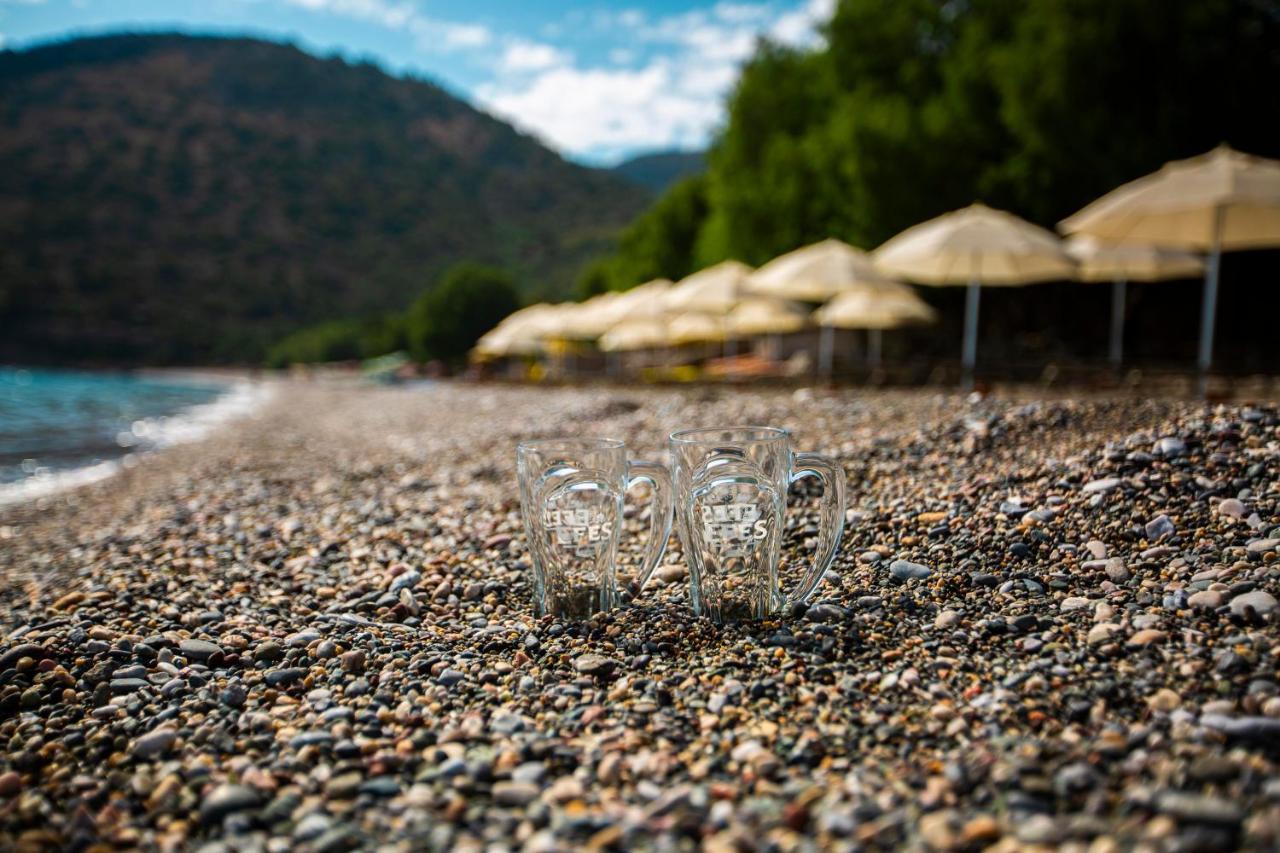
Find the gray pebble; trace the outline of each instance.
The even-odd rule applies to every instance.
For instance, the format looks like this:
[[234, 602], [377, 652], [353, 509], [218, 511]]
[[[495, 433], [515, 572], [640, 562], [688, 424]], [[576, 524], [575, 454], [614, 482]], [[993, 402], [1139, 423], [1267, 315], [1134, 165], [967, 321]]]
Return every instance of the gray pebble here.
[[1277, 599], [1269, 593], [1262, 590], [1255, 590], [1233, 597], [1229, 604], [1231, 612], [1237, 616], [1245, 616], [1250, 609], [1263, 617], [1277, 608]]
[[524, 806], [536, 799], [541, 791], [540, 786], [523, 782], [499, 782], [493, 786], [492, 795], [495, 802], [504, 806]]
[[307, 669], [295, 667], [296, 668], [285, 668], [268, 671], [265, 676], [265, 682], [270, 686], [275, 687], [286, 686], [298, 681], [305, 677], [307, 673]]
[[216, 655], [220, 655], [224, 653], [221, 647], [214, 643], [196, 639], [186, 639], [179, 644], [179, 652], [191, 659], [202, 661], [207, 660]]
[[901, 582], [913, 579], [922, 579], [927, 578], [932, 574], [932, 570], [924, 565], [904, 560], [896, 560], [890, 564], [890, 575], [895, 579]]
[[138, 738], [135, 742], [132, 753], [136, 757], [144, 760], [154, 758], [168, 751], [177, 740], [177, 732], [171, 728], [158, 728]]
[[233, 813], [255, 808], [261, 803], [260, 797], [254, 789], [238, 784], [223, 783], [212, 790], [203, 800], [200, 807], [200, 818], [203, 823], [216, 823], [226, 816]]

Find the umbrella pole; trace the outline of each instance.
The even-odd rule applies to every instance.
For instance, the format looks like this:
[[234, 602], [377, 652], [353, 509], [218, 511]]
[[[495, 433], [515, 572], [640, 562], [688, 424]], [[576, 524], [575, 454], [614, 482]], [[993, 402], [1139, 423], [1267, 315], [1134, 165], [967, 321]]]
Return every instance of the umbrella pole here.
[[879, 369], [881, 362], [882, 334], [882, 330], [878, 329], [870, 329], [868, 332], [869, 364], [873, 370]]
[[1199, 370], [1198, 390], [1201, 397], [1206, 395], [1208, 388], [1208, 376], [1212, 361], [1212, 357], [1221, 247], [1224, 213], [1224, 209], [1220, 206], [1215, 209], [1213, 239], [1211, 250], [1206, 264], [1203, 296], [1202, 319], [1198, 364]]
[[829, 378], [832, 374], [834, 343], [834, 327], [825, 325], [820, 328], [818, 361], [819, 373], [823, 378]]
[[966, 296], [966, 308], [964, 338], [962, 356], [964, 384], [965, 390], [972, 390], [974, 383], [974, 377], [976, 361], [977, 333], [979, 310], [980, 284], [975, 276], [970, 280]]
[[1109, 355], [1112, 368], [1118, 371], [1121, 367], [1123, 356], [1123, 337], [1126, 303], [1126, 287], [1127, 283], [1124, 276], [1113, 280], [1112, 306]]

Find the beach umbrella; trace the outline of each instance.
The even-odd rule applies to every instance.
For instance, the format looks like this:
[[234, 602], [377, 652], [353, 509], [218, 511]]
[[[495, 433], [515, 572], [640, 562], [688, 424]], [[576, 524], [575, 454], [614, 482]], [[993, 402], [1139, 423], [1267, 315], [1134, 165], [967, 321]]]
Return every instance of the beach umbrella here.
[[[836, 239], [827, 239], [779, 256], [761, 267], [748, 278], [748, 290], [759, 294], [807, 302], [825, 302], [839, 293], [861, 286], [895, 283], [893, 279], [878, 268], [867, 253]], [[834, 350], [834, 328], [826, 326], [820, 328], [816, 364], [820, 374], [829, 376]]]
[[617, 294], [617, 298], [610, 303], [608, 310], [610, 318], [617, 323], [637, 317], [657, 317], [666, 313], [665, 299], [672, 286], [672, 282], [666, 279], [654, 279]]
[[762, 297], [748, 297], [732, 309], [727, 316], [725, 325], [728, 334], [744, 337], [792, 333], [800, 330], [808, 324], [809, 311], [796, 302]]
[[725, 317], [703, 312], [690, 311], [674, 317], [667, 325], [669, 343], [678, 345], [696, 343], [707, 343], [723, 341], [728, 337]]
[[1061, 241], [1055, 234], [1009, 213], [977, 203], [966, 208], [946, 214], [907, 229], [878, 248], [873, 254], [877, 266], [887, 273], [932, 286], [967, 285], [964, 341], [962, 353], [966, 384], [971, 384], [976, 360], [980, 286], [1015, 286], [1074, 277], [1074, 261], [1066, 254]]
[[883, 331], [914, 325], [936, 322], [936, 311], [921, 299], [909, 287], [897, 286], [864, 286], [838, 294], [815, 312], [814, 319], [825, 329], [845, 328], [868, 330], [869, 360], [874, 367], [879, 365]]
[[672, 286], [665, 296], [664, 305], [666, 310], [673, 313], [688, 312], [706, 312], [724, 315], [744, 297], [746, 281], [751, 272], [751, 267], [737, 261], [728, 260], [694, 273]]
[[598, 343], [601, 350], [608, 352], [641, 350], [661, 347], [670, 343], [666, 324], [662, 320], [655, 318], [633, 318], [616, 325], [601, 336]]
[[810, 310], [798, 302], [758, 296], [745, 298], [733, 308], [725, 319], [726, 336], [737, 338], [768, 336], [776, 342], [778, 336], [799, 331], [808, 325]]
[[1168, 163], [1158, 171], [1120, 186], [1059, 223], [1065, 233], [1087, 235], [1115, 243], [1139, 243], [1168, 248], [1207, 252], [1198, 363], [1203, 391], [1212, 356], [1220, 257], [1222, 251], [1280, 246], [1280, 161], [1251, 156], [1222, 145], [1207, 154]]
[[1076, 235], [1067, 240], [1067, 251], [1078, 263], [1077, 275], [1080, 280], [1090, 282], [1112, 282], [1112, 309], [1109, 354], [1111, 363], [1117, 368], [1122, 364], [1123, 350], [1123, 332], [1127, 281], [1151, 282], [1197, 276], [1202, 273], [1205, 265], [1201, 258], [1192, 253], [1133, 244], [1108, 244], [1086, 235]]
[[575, 306], [566, 313], [561, 331], [567, 338], [581, 340], [594, 340], [622, 319], [614, 307], [623, 295], [616, 293], [606, 293], [591, 298]]
[[513, 312], [478, 340], [473, 352], [478, 356], [492, 358], [519, 355], [532, 355], [542, 352], [542, 340], [550, 331], [554, 331], [563, 310], [563, 306], [540, 303]]
[[751, 274], [745, 285], [751, 293], [798, 301], [821, 303], [842, 292], [863, 284], [889, 283], [895, 281], [876, 266], [867, 253], [836, 239], [828, 239], [801, 248], [775, 258]]

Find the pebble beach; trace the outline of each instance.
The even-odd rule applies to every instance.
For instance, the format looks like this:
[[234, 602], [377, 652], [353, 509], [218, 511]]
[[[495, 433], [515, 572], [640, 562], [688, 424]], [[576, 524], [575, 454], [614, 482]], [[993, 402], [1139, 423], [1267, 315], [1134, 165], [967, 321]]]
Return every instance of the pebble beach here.
[[[1280, 846], [1280, 415], [1274, 403], [1216, 405], [1137, 398], [970, 397], [933, 391], [538, 388], [443, 384], [405, 389], [283, 381], [259, 411], [201, 441], [147, 456], [115, 478], [0, 514], [0, 849], [311, 850], [1017, 850], [1267, 850]], [[676, 428], [747, 423], [790, 427], [797, 448], [835, 455], [848, 475], [847, 531], [834, 565], [807, 608], [774, 620], [717, 626], [690, 613], [685, 565], [675, 537], [652, 581], [629, 605], [578, 623], [535, 618], [513, 463], [516, 440], [572, 434], [625, 438], [635, 456], [666, 461], [665, 436]], [[804, 570], [818, 530], [816, 494], [792, 493], [782, 575], [789, 586]], [[649, 520], [642, 490], [629, 501], [622, 574], [633, 571]]]

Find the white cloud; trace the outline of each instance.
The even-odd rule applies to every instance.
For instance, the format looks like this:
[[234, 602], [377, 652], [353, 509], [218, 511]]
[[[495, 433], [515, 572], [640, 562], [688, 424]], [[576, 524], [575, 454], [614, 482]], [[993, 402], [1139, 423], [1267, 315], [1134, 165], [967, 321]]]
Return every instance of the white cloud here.
[[478, 94], [494, 111], [515, 121], [563, 151], [610, 159], [637, 148], [671, 145], [693, 146], [704, 142], [710, 117], [705, 99], [681, 91], [675, 71], [667, 61], [659, 60], [639, 69], [595, 69], [557, 68], [536, 76], [526, 87], [508, 91], [487, 87]]
[[390, 2], [386, 0], [287, 0], [290, 4], [312, 11], [321, 11], [376, 23], [390, 29], [402, 29], [416, 17], [416, 11], [410, 4]]
[[[817, 43], [816, 25], [830, 16], [835, 0], [805, 0], [802, 6], [780, 13], [769, 3], [722, 1], [711, 7], [650, 20], [638, 9], [599, 13], [587, 20], [618, 38], [619, 45], [607, 53], [608, 65], [581, 68], [566, 61], [553, 62], [550, 53], [521, 52], [529, 59], [522, 70], [514, 68], [512, 45], [498, 66], [505, 73], [476, 91], [478, 99], [493, 111], [566, 153], [606, 162], [641, 149], [702, 146], [723, 118], [724, 98], [762, 35], [797, 47]], [[539, 71], [531, 60], [536, 56], [546, 64]], [[647, 57], [639, 67], [624, 67], [640, 60]], [[513, 69], [530, 72], [514, 76]]]
[[816, 30], [817, 25], [829, 20], [834, 10], [835, 0], [808, 0], [803, 7], [781, 15], [773, 24], [768, 31], [769, 38], [781, 43], [796, 46], [807, 46], [817, 43], [820, 37]]
[[413, 29], [419, 37], [419, 43], [431, 44], [431, 39], [439, 37], [443, 46], [447, 48], [476, 48], [486, 46], [492, 42], [493, 36], [490, 30], [483, 26], [434, 21], [422, 19]]
[[460, 23], [436, 19], [421, 14], [412, 3], [390, 0], [284, 0], [292, 5], [312, 11], [342, 16], [379, 25], [388, 29], [406, 31], [412, 34], [419, 47], [426, 50], [452, 50], [484, 47], [491, 43], [493, 36], [490, 30], [482, 25]]
[[567, 64], [571, 58], [567, 52], [548, 44], [517, 39], [508, 44], [499, 61], [499, 66], [502, 71], [511, 73], [539, 71]]
[[773, 13], [768, 3], [739, 3], [723, 0], [712, 7], [712, 13], [717, 19], [729, 23], [756, 23], [769, 17]]

